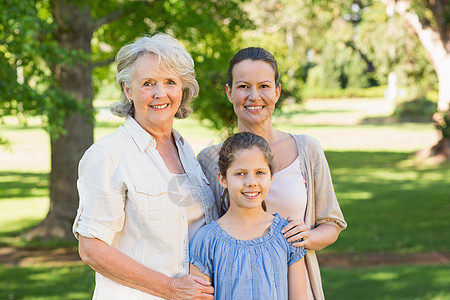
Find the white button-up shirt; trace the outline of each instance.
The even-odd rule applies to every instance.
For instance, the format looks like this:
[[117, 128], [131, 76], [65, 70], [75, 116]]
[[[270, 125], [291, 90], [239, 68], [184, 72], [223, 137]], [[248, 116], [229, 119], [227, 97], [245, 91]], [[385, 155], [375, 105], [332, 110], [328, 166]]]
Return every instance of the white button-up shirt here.
[[[124, 253], [145, 266], [163, 273], [168, 276], [175, 277], [187, 274], [189, 270], [188, 207], [196, 201], [202, 202], [206, 223], [218, 218], [212, 192], [190, 145], [174, 129], [173, 132], [182, 165], [190, 182], [192, 194], [187, 197], [181, 193], [174, 174], [170, 173], [156, 149], [156, 141], [130, 115], [115, 132], [103, 138], [91, 146], [85, 153], [79, 164], [79, 172], [78, 187], [80, 202], [73, 228], [75, 236], [81, 235], [86, 237], [99, 239]], [[117, 283], [97, 273], [94, 299], [160, 299]]]

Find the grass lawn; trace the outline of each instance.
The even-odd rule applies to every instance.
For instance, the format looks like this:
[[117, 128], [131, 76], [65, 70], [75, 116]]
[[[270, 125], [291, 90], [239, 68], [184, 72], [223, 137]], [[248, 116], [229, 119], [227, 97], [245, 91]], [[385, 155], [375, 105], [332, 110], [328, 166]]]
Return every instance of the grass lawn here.
[[450, 251], [450, 164], [438, 166], [419, 166], [411, 164], [408, 153], [391, 152], [329, 151], [326, 154], [328, 158], [338, 199], [349, 227], [342, 232], [337, 242], [323, 251], [337, 252], [393, 252], [404, 253], [438, 251]]
[[0, 289], [0, 299], [34, 299], [51, 300], [72, 299], [70, 300], [92, 299], [94, 287], [94, 272], [87, 265], [69, 266], [39, 266], [17, 267], [6, 267], [0, 265], [0, 282], [2, 283]]
[[[446, 266], [391, 266], [387, 267], [342, 269], [322, 268], [322, 275], [324, 290], [327, 300], [346, 300], [350, 299], [365, 300], [379, 299], [390, 300], [430, 299], [439, 300], [450, 299], [450, 268]], [[46, 300], [53, 299], [58, 300], [62, 299], [83, 300], [91, 299], [94, 286], [94, 272], [87, 266], [61, 266], [0, 267], [0, 280], [2, 284], [0, 290], [0, 299], [23, 299]]]
[[350, 299], [365, 300], [402, 300], [425, 299], [441, 300], [450, 299], [450, 268], [446, 265], [442, 266], [395, 266], [371, 268], [339, 269], [322, 268], [321, 272], [325, 295], [327, 300], [346, 300]]

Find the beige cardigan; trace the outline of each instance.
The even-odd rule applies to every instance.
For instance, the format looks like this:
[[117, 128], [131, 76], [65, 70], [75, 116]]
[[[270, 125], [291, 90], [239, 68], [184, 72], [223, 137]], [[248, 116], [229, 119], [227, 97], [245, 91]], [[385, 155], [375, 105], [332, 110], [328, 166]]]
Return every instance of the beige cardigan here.
[[[307, 189], [307, 201], [305, 217], [304, 223], [312, 229], [321, 224], [333, 224], [341, 231], [347, 227], [337, 200], [332, 183], [330, 171], [323, 151], [318, 141], [312, 137], [307, 135], [292, 135], [297, 144], [300, 161], [301, 169], [306, 181]], [[198, 155], [198, 159], [203, 170], [211, 185], [215, 199], [216, 205], [220, 213], [220, 208], [222, 189], [217, 179], [218, 165], [218, 155], [221, 145], [213, 145], [201, 151]], [[322, 286], [319, 266], [315, 251], [309, 249], [305, 258], [311, 284], [315, 299], [325, 299]]]

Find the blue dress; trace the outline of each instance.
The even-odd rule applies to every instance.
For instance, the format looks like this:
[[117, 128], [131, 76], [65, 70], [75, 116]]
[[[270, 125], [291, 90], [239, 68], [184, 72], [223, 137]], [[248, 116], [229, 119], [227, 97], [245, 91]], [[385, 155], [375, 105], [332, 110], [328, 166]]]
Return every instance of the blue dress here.
[[214, 221], [203, 227], [193, 236], [190, 246], [190, 263], [198, 267], [200, 271], [211, 278], [215, 291], [215, 300], [228, 299], [238, 300], [243, 299], [254, 299], [260, 300], [265, 299], [276, 300], [288, 299], [288, 266], [302, 258], [307, 251], [302, 247], [295, 247], [288, 243], [280, 231], [288, 222], [276, 213], [268, 233], [262, 237], [247, 241], [235, 239], [229, 235]]

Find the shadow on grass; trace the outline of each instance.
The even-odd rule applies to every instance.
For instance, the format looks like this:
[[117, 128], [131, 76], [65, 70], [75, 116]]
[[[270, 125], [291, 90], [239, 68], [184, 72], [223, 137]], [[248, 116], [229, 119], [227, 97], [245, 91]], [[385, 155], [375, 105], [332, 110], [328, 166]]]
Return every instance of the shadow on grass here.
[[2, 199], [15, 198], [20, 198], [39, 197], [43, 196], [48, 195], [48, 173], [19, 172], [7, 171], [5, 172], [0, 172], [0, 202]]
[[393, 266], [377, 268], [341, 269], [336, 269], [322, 268], [322, 279], [326, 298], [335, 300], [346, 299], [363, 299], [367, 300], [374, 299], [394, 300], [419, 299], [449, 299], [450, 295], [450, 268], [443, 266]]
[[342, 232], [337, 242], [325, 250], [329, 252], [393, 252], [404, 253], [438, 251], [450, 251], [450, 231], [441, 228], [450, 228], [450, 163], [439, 166], [418, 166], [409, 162], [409, 153], [373, 152], [360, 152], [356, 151], [342, 152], [328, 151], [326, 154], [330, 164], [334, 185], [338, 199], [348, 225], [347, 229]]

